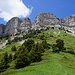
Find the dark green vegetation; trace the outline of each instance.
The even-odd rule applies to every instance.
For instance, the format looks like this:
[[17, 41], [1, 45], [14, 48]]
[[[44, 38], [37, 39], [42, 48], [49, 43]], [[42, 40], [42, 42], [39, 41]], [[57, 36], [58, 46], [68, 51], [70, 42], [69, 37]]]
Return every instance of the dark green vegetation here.
[[[9, 59], [10, 60], [9, 63], [7, 62], [7, 67], [3, 70], [6, 72], [2, 72], [1, 75], [7, 75], [5, 74], [10, 75], [75, 75], [75, 48], [74, 44], [75, 46], [75, 37], [70, 35], [66, 33], [62, 30], [58, 31], [60, 30], [56, 30], [50, 29], [52, 30], [42, 30], [42, 31], [38, 33], [39, 32], [33, 33], [32, 31], [33, 36], [31, 36], [31, 32], [30, 34], [29, 32], [30, 35], [26, 35], [28, 36], [27, 37], [25, 36], [23, 36], [23, 40], [25, 38], [26, 40], [29, 37], [30, 38], [27, 40], [20, 46], [19, 44], [15, 44], [15, 43], [14, 41], [12, 46], [12, 42], [11, 44], [6, 46], [7, 47], [2, 50], [1, 49], [0, 55], [4, 54], [2, 58], [4, 61], [4, 56], [7, 50], [7, 58], [8, 56], [7, 60]], [[14, 69], [16, 68], [21, 68], [19, 69]], [[3, 65], [6, 64], [5, 62]], [[60, 35], [59, 33], [60, 31]], [[15, 45], [15, 48], [14, 46]], [[39, 61], [41, 62], [38, 62]]]

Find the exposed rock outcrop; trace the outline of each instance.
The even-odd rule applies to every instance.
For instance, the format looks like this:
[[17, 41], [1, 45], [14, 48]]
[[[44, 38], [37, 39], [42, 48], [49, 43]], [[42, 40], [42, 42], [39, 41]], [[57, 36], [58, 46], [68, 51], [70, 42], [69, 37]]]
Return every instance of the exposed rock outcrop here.
[[61, 19], [61, 24], [65, 26], [75, 26], [75, 15], [74, 15], [64, 18]]
[[44, 26], [57, 25], [61, 24], [60, 23], [59, 19], [57, 18], [55, 18], [57, 17], [50, 13], [41, 13], [39, 14], [38, 14], [34, 22], [33, 21], [32, 27], [36, 27], [37, 25], [37, 27]]
[[18, 32], [19, 32], [19, 27], [21, 23], [21, 20], [17, 17], [15, 17], [13, 18], [7, 22], [5, 30], [5, 35], [8, 34], [8, 35], [12, 35]]
[[56, 16], [50, 13], [41, 13], [37, 15], [33, 23], [32, 24], [29, 18], [25, 18], [24, 20], [19, 19], [18, 17], [14, 17], [7, 22], [6, 26], [5, 26], [1, 24], [0, 27], [0, 35], [3, 35], [4, 32], [6, 36], [6, 34], [10, 35], [14, 35], [14, 34], [23, 32], [27, 30], [28, 29], [35, 28], [35, 29], [47, 26], [61, 27], [61, 26], [66, 28], [67, 29], [71, 30], [71, 32], [74, 31], [75, 33], [75, 15], [70, 16], [65, 18], [61, 18], [61, 19], [56, 17]]
[[25, 18], [24, 20], [19, 19], [18, 17], [15, 17], [13, 18], [7, 22], [5, 30], [5, 35], [8, 34], [9, 35], [13, 35], [17, 33], [21, 33], [22, 32], [29, 28], [30, 28], [31, 24], [31, 22], [29, 18]]
[[5, 25], [1, 24], [0, 25], [0, 35], [2, 36], [4, 33]]
[[21, 32], [25, 31], [27, 29], [31, 28], [31, 22], [29, 18], [25, 18], [21, 23], [19, 28]]

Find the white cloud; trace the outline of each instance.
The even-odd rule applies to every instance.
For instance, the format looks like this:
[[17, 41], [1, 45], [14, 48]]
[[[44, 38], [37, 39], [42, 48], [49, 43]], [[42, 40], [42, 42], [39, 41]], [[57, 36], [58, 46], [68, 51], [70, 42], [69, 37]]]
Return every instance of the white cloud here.
[[21, 17], [19, 18], [24, 17], [25, 17], [29, 16], [32, 11], [32, 7], [30, 8], [26, 7], [26, 6], [23, 2], [22, 0], [0, 0], [0, 18], [3, 18], [5, 20], [3, 21], [8, 21], [9, 20], [13, 17]]

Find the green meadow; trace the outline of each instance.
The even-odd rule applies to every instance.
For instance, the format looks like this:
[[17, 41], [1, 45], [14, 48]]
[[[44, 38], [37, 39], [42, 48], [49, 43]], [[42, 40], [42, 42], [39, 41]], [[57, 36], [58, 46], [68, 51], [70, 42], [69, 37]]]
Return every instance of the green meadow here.
[[[75, 52], [75, 36], [73, 36], [69, 34], [62, 30], [58, 31], [60, 30], [51, 30], [53, 29], [45, 31], [44, 31], [38, 34], [37, 34], [35, 38], [30, 38], [32, 39], [36, 42], [41, 42], [40, 36], [41, 38], [42, 34], [44, 36], [43, 38], [47, 40], [48, 43], [52, 45], [53, 44], [55, 44], [57, 39], [61, 39], [64, 40], [65, 45], [64, 43], [64, 45], [66, 49], [66, 50], [65, 52], [55, 53], [52, 52], [52, 48], [49, 49], [44, 52], [42, 57], [42, 61], [34, 63], [31, 63], [30, 66], [28, 66], [24, 68], [19, 69], [15, 69], [13, 68], [14, 64], [14, 61], [9, 64], [11, 65], [4, 73], [3, 71], [0, 75], [75, 75], [75, 54], [72, 54], [67, 51], [71, 51]], [[20, 45], [18, 42], [16, 43], [12, 43], [11, 45], [7, 45], [5, 48], [0, 51], [0, 55], [6, 51], [9, 53], [11, 53], [11, 47], [14, 45], [18, 48]]]

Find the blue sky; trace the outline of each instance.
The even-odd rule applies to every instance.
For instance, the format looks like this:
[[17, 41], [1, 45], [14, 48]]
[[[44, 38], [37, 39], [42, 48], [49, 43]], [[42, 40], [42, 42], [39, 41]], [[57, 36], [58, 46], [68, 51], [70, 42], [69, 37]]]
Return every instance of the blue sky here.
[[[73, 15], [74, 13], [75, 15], [75, 0], [22, 0], [26, 7], [30, 8], [33, 7], [32, 12], [28, 15], [30, 16], [26, 16], [28, 17], [32, 20], [30, 21], [34, 21], [35, 17], [41, 12], [50, 12], [57, 16], [57, 17], [62, 18]], [[1, 23], [5, 24], [6, 22], [2, 19], [0, 17], [0, 23]]]

